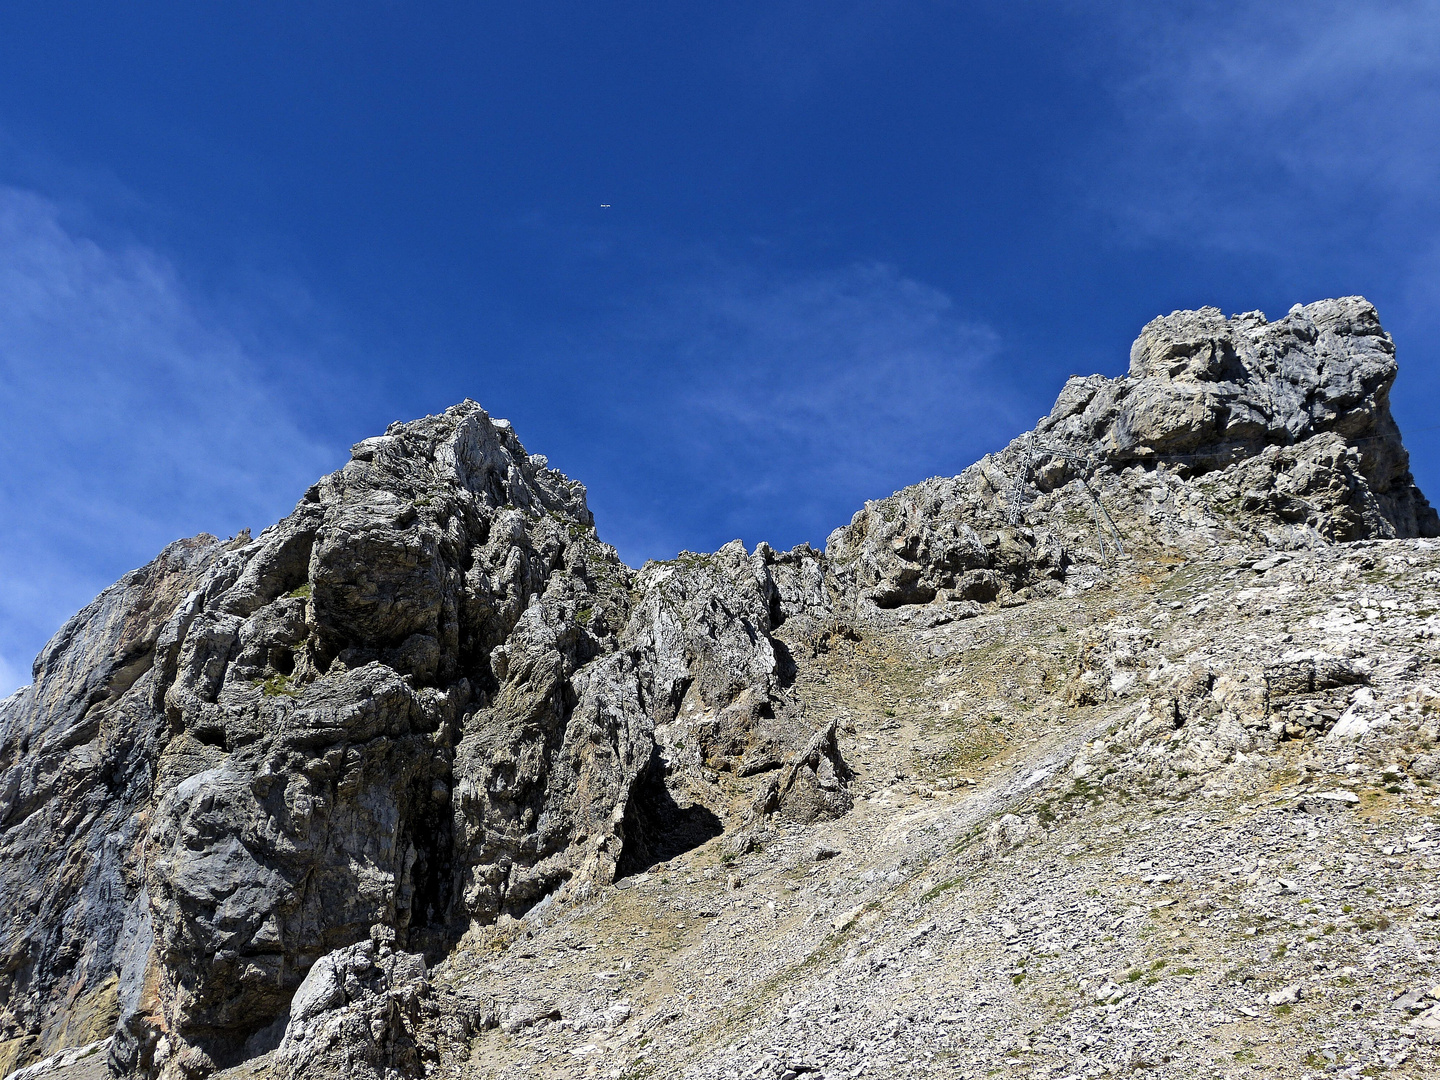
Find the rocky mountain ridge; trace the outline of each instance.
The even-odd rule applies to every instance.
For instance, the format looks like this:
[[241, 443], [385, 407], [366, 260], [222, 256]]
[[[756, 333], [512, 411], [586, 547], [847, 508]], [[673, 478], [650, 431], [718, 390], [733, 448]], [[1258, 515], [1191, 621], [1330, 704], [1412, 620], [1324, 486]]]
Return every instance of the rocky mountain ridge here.
[[[582, 490], [471, 401], [357, 444], [347, 466], [316, 484], [288, 518], [254, 538], [183, 540], [106, 591], [62, 629], [36, 660], [34, 683], [0, 706], [0, 872], [12, 911], [0, 929], [0, 1065], [23, 1067], [71, 1047], [100, 1045], [118, 1074], [193, 1078], [228, 1069], [383, 1076], [483, 1072], [487, 1007], [462, 1003], [508, 976], [476, 969], [477, 951], [617, 903], [626, 882], [647, 882], [652, 867], [714, 850], [734, 864], [854, 819], [857, 785], [870, 787], [855, 722], [821, 684], [880, 641], [921, 663], [964, 657], [956, 642], [977, 627], [1135, 581], [1160, 564], [1224, 560], [1231, 566], [1295, 563], [1359, 542], [1436, 536], [1438, 519], [1414, 484], [1388, 403], [1395, 349], [1368, 303], [1351, 298], [1298, 307], [1282, 320], [1186, 311], [1152, 321], [1136, 341], [1127, 377], [1072, 379], [1037, 428], [954, 478], [934, 478], [865, 507], [819, 551], [726, 548], [631, 570], [597, 536]], [[1139, 711], [1128, 711], [1145, 636], [1109, 629], [1049, 693], [1072, 709], [1109, 711], [1129, 740], [1067, 750], [1067, 776], [1099, 775], [1133, 793], [1198, 793], [1238, 753], [1272, 753], [1333, 731], [1371, 675], [1345, 656], [1301, 656], [1252, 685], [1172, 670]], [[1215, 720], [1241, 732], [1146, 750], [1151, 730], [1200, 732]], [[985, 842], [1001, 851], [1038, 826], [998, 815]], [[617, 1004], [599, 1026], [616, 1031], [630, 1018]], [[512, 1035], [554, 1023], [546, 1013], [510, 1029]]]

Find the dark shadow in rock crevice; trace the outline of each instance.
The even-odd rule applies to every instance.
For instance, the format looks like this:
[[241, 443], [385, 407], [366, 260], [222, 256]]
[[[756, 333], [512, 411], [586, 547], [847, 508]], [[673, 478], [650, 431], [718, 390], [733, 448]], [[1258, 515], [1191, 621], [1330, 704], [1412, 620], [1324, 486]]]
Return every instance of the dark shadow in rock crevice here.
[[617, 868], [617, 879], [645, 872], [655, 865], [695, 849], [724, 832], [723, 824], [718, 816], [702, 804], [679, 805], [665, 782], [665, 767], [657, 752], [632, 794], [624, 820], [624, 844]]
[[415, 850], [415, 859], [410, 872], [411, 889], [407, 901], [405, 942], [411, 951], [420, 951], [431, 964], [448, 954], [468, 925], [465, 920], [456, 918], [454, 908], [454, 863], [453, 822], [448, 798], [437, 798], [430, 777], [423, 776], [411, 782], [403, 829], [407, 843]]
[[775, 675], [780, 687], [786, 689], [793, 685], [798, 675], [798, 666], [791, 650], [787, 644], [779, 639], [773, 637], [769, 640], [776, 657]]

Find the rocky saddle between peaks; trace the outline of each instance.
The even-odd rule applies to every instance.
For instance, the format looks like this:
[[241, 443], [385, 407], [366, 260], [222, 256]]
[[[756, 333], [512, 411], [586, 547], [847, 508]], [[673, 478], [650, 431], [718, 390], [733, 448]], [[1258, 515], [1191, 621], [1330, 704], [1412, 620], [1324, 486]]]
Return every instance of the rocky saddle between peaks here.
[[631, 570], [597, 536], [582, 486], [526, 452], [509, 426], [469, 401], [356, 444], [349, 463], [311, 488], [292, 514], [256, 537], [182, 539], [111, 587], [64, 626], [35, 661], [33, 684], [0, 703], [0, 990], [0, 1069], [105, 1039], [111, 1068], [129, 1076], [199, 1077], [275, 1049], [274, 1069], [421, 1074], [426, 968], [499, 919], [535, 919], [601, 895], [614, 881], [728, 833], [732, 853], [774, 821], [803, 825], [848, 813], [853, 778], [834, 731], [796, 692], [795, 681], [836, 639], [859, 639], [903, 608], [936, 625], [1063, 594], [1076, 574], [1102, 579], [1157, 553], [1304, 549], [1357, 539], [1436, 536], [1437, 516], [1415, 486], [1387, 398], [1397, 371], [1393, 345], [1366, 301], [1353, 297], [1298, 307], [1278, 323], [1206, 309], [1153, 320], [1134, 344], [1128, 376], [1072, 378], [1038, 428], [952, 478], [934, 478], [866, 506], [819, 551], [729, 546]]

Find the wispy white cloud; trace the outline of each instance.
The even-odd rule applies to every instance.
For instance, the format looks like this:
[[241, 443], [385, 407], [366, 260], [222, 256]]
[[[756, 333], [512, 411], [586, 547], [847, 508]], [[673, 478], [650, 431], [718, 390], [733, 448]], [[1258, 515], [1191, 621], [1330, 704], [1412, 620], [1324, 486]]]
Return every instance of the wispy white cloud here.
[[737, 274], [675, 291], [671, 316], [684, 331], [676, 347], [695, 380], [681, 402], [710, 434], [730, 444], [723, 456], [737, 473], [748, 476], [755, 459], [783, 449], [805, 473], [847, 476], [861, 484], [883, 483], [896, 463], [937, 452], [936, 438], [949, 442], [957, 428], [991, 427], [1000, 396], [985, 370], [998, 353], [999, 339], [992, 329], [957, 312], [949, 296], [882, 265], [865, 265], [825, 274], [778, 280], [755, 274]]
[[[796, 273], [714, 260], [686, 272], [628, 315], [620, 350], [662, 358], [666, 387], [648, 400], [664, 399], [669, 416], [645, 425], [655, 453], [701, 463], [706, 482], [703, 528], [718, 530], [711, 541], [756, 521], [770, 521], [789, 534], [751, 538], [783, 543], [822, 538], [868, 499], [940, 471], [954, 472], [1025, 426], [1000, 370], [1001, 341], [993, 329], [958, 309], [949, 296], [886, 265], [856, 265], [828, 272]], [[650, 518], [633, 505], [604, 519], [622, 530], [620, 544], [657, 556], [684, 523]]]
[[[1104, 25], [1114, 48], [1105, 50], [1105, 60], [1130, 59], [1106, 72], [1125, 120], [1113, 140], [1104, 143], [1100, 154], [1109, 164], [1099, 199], [1139, 234], [1186, 238], [1233, 248], [1308, 247], [1332, 238], [1347, 225], [1372, 229], [1375, 216], [1435, 205], [1440, 174], [1440, 7], [1429, 0], [1390, 0], [1361, 4], [1320, 0], [1281, 5], [1119, 6]], [[1316, 215], [1336, 215], [1327, 227], [1316, 228]]]
[[266, 381], [240, 327], [229, 326], [183, 283], [168, 260], [140, 245], [103, 244], [68, 226], [58, 206], [31, 192], [0, 187], [0, 452], [6, 465], [0, 474], [0, 694], [28, 678], [29, 660], [48, 634], [110, 581], [180, 535], [266, 525], [284, 512], [335, 456], [304, 435], [287, 408], [283, 387]]

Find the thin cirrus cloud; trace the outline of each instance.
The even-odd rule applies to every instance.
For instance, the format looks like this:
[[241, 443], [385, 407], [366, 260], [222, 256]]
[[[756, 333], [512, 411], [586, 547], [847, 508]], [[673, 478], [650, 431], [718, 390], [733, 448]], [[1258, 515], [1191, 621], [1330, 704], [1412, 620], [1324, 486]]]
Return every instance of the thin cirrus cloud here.
[[[1333, 239], [1333, 230], [1314, 230], [1314, 215], [1336, 212], [1335, 227], [1373, 228], [1374, 219], [1434, 207], [1440, 154], [1440, 8], [1427, 0], [1357, 4], [1313, 1], [1286, 5], [1224, 5], [1193, 9], [1120, 9], [1110, 31], [1128, 43], [1132, 64], [1110, 78], [1123, 123], [1101, 153], [1111, 164], [1100, 196], [1139, 236], [1158, 233], [1242, 248], [1264, 246], [1284, 252]], [[1294, 228], [1302, 214], [1311, 228]]]
[[[827, 273], [788, 273], [720, 262], [695, 270], [635, 306], [612, 338], [617, 354], [665, 357], [646, 377], [662, 379], [665, 416], [632, 427], [648, 445], [634, 457], [647, 471], [616, 490], [591, 484], [600, 523], [628, 558], [667, 556], [686, 544], [713, 546], [734, 537], [786, 546], [806, 540], [819, 543], [864, 503], [934, 472], [954, 472], [1020, 430], [1018, 400], [995, 374], [1003, 343], [992, 328], [960, 311], [946, 294], [884, 265], [857, 265]], [[686, 487], [686, 521], [663, 492]], [[777, 535], [743, 536], [748, 523], [769, 521]]]
[[263, 379], [239, 332], [229, 329], [183, 286], [167, 260], [144, 246], [100, 243], [67, 225], [59, 206], [29, 191], [0, 187], [0, 399], [0, 449], [7, 466], [0, 476], [0, 694], [28, 681], [31, 658], [47, 636], [105, 586], [179, 536], [266, 525], [287, 511], [334, 455], [307, 437], [290, 417], [281, 393]]

